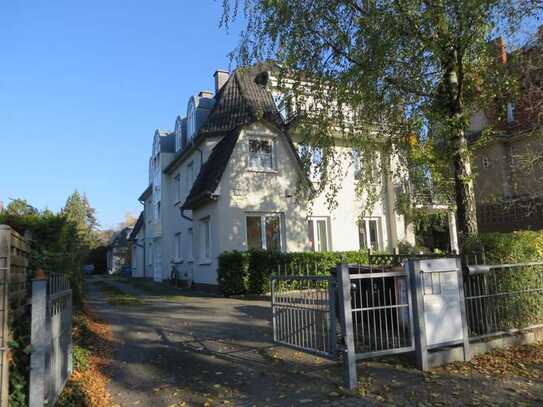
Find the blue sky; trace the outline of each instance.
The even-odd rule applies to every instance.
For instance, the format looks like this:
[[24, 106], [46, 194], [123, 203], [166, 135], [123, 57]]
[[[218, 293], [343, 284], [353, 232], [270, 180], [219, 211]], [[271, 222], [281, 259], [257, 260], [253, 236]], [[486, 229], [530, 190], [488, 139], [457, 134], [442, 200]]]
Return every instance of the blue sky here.
[[[136, 199], [147, 185], [147, 161], [155, 128], [172, 129], [176, 115], [185, 113], [188, 98], [200, 90], [213, 89], [213, 74], [216, 68], [229, 68], [228, 54], [237, 44], [237, 29], [230, 35], [218, 27], [222, 1], [206, 0], [135, 0], [51, 1], [5, 0], [0, 3], [0, 179], [0, 200], [7, 204], [10, 198], [24, 198], [39, 208], [61, 209], [69, 194], [76, 189], [87, 194], [103, 227], [115, 227], [127, 212], [138, 213], [141, 207]], [[531, 32], [537, 26], [534, 22], [526, 28]]]
[[22, 197], [38, 208], [60, 209], [71, 192], [76, 189], [87, 194], [103, 227], [115, 226], [127, 211], [138, 212], [141, 207], [136, 199], [147, 185], [147, 161], [155, 128], [172, 129], [176, 115], [185, 112], [188, 98], [200, 90], [213, 89], [213, 74], [216, 68], [229, 68], [228, 52], [234, 48], [238, 39], [237, 34], [228, 34], [218, 26], [221, 14], [221, 3], [213, 0], [127, 1], [104, 0], [82, 1], [39, 1], [12, 0], [0, 2], [0, 11], [0, 200], [7, 204], [10, 198]]

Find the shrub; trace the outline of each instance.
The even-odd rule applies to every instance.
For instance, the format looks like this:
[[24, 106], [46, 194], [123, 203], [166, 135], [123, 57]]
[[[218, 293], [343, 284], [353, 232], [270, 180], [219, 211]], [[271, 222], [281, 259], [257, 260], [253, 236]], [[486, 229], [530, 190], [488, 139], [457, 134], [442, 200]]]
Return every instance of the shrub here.
[[230, 252], [226, 252], [220, 255], [219, 258], [218, 281], [221, 292], [226, 296], [241, 294], [247, 293], [248, 286], [249, 256], [247, 252], [234, 251]]
[[256, 250], [245, 252], [236, 251], [223, 253], [219, 257], [218, 281], [221, 292], [226, 296], [244, 294], [262, 294], [270, 291], [270, 275], [274, 273], [287, 274], [314, 274], [325, 275], [339, 263], [345, 263], [368, 264], [367, 252], [358, 251], [342, 252], [301, 252], [285, 253]]
[[476, 237], [467, 238], [463, 248], [463, 253], [471, 257], [476, 255], [480, 257], [484, 249], [487, 264], [518, 263], [534, 261], [543, 259], [543, 231], [517, 231], [510, 233], [489, 233], [481, 234]]
[[[543, 295], [529, 290], [540, 287], [540, 272], [531, 267], [521, 267], [510, 270], [506, 269], [494, 271], [491, 286], [497, 285], [496, 290], [503, 293], [509, 292], [515, 294], [500, 296], [493, 305], [483, 304], [479, 312], [499, 313], [499, 329], [504, 330], [515, 328], [523, 328], [543, 322]], [[543, 231], [517, 231], [510, 233], [487, 233], [468, 239], [464, 245], [464, 252], [467, 256], [470, 264], [476, 255], [480, 262], [483, 249], [487, 264], [507, 264], [543, 261]], [[469, 277], [482, 286], [486, 287], [486, 276], [477, 277]]]

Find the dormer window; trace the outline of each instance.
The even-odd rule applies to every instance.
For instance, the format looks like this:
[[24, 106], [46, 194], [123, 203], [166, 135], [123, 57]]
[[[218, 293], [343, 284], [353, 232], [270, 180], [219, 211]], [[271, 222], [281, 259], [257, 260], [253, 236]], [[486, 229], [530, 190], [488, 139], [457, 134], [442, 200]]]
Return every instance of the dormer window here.
[[274, 170], [274, 145], [273, 140], [264, 138], [250, 138], [249, 141], [249, 168], [252, 170], [266, 171], [270, 171]]
[[196, 131], [196, 111], [195, 107], [194, 100], [192, 97], [189, 103], [187, 115], [187, 135], [188, 141], [192, 140]]

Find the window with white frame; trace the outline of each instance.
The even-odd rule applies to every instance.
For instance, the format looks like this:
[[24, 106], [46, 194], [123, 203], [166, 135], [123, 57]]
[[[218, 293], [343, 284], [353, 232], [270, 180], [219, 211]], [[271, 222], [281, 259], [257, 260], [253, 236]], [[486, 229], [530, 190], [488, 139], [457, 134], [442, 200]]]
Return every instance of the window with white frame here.
[[200, 220], [200, 260], [207, 262], [211, 260], [211, 244], [210, 217]]
[[174, 239], [175, 249], [174, 247], [175, 253], [175, 260], [179, 262], [180, 261], [182, 260], [182, 237], [181, 233], [177, 233], [174, 235]]
[[282, 247], [281, 240], [281, 214], [265, 214], [251, 213], [246, 215], [246, 226], [247, 248], [250, 249], [258, 249], [274, 251], [281, 251]]
[[359, 222], [358, 226], [359, 232], [359, 241], [360, 249], [380, 250], [382, 245], [381, 242], [381, 235], [380, 218], [366, 218]]
[[187, 253], [186, 258], [187, 256], [188, 261], [193, 261], [193, 232], [192, 228], [188, 228], [187, 233]]
[[249, 168], [253, 170], [269, 171], [275, 169], [274, 160], [274, 143], [272, 139], [266, 138], [250, 138], [248, 142], [249, 142]]
[[324, 217], [313, 217], [308, 220], [308, 228], [309, 244], [312, 251], [323, 252], [330, 250], [330, 240], [329, 225], [328, 218]]

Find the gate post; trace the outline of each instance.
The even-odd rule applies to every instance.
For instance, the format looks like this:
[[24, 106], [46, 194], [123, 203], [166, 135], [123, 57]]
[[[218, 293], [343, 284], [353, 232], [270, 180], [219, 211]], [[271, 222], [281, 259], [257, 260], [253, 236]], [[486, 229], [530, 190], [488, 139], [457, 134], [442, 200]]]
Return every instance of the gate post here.
[[30, 366], [31, 367], [29, 389], [29, 407], [41, 407], [44, 403], [46, 391], [46, 369], [47, 337], [46, 315], [47, 313], [47, 277], [38, 277], [32, 281], [31, 330], [31, 340], [32, 350]]
[[426, 330], [424, 314], [424, 306], [423, 289], [422, 274], [420, 271], [420, 262], [416, 262], [411, 258], [407, 263], [410, 279], [413, 304], [413, 317], [414, 335], [417, 367], [422, 370], [425, 371], [429, 370], [428, 361], [428, 354], [426, 338]]
[[343, 340], [344, 340], [343, 359], [344, 379], [346, 387], [351, 390], [355, 389], [357, 385], [356, 359], [354, 341], [351, 300], [351, 285], [348, 264], [338, 264], [336, 276], [338, 288], [339, 304], [340, 317]]

